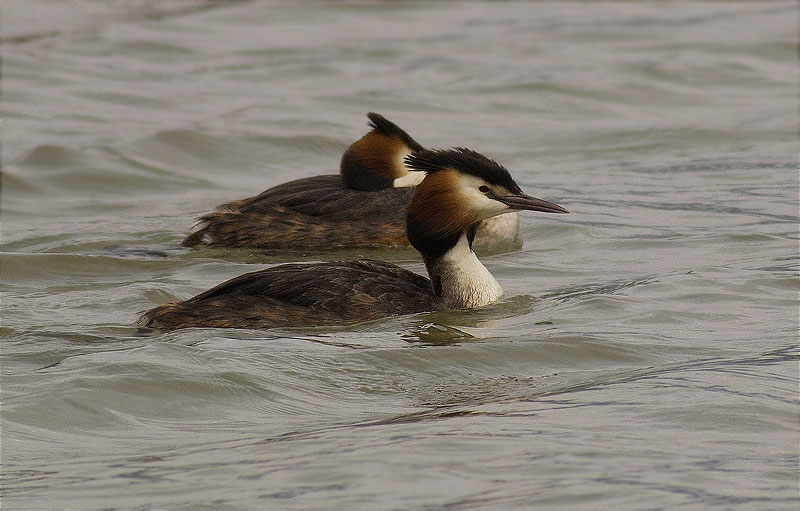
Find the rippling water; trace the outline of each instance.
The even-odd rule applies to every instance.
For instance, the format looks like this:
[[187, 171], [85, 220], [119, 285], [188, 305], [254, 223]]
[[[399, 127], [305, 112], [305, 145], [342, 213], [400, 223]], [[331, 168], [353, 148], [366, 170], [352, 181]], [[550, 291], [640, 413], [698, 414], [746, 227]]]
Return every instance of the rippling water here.
[[[5, 2], [3, 8], [2, 357], [2, 499], [4, 508], [585, 508], [798, 509], [798, 194], [797, 5], [793, 3], [701, 4], [360, 4], [348, 5]], [[424, 271], [414, 253], [271, 254], [178, 248], [196, 217], [216, 205], [297, 177], [334, 172], [343, 149], [364, 133], [369, 110], [380, 111], [428, 147], [468, 146], [507, 165], [527, 192], [566, 205], [571, 215], [522, 215], [523, 249], [482, 259], [506, 290], [506, 299], [484, 309], [397, 317], [349, 327], [266, 331], [190, 330], [151, 336], [136, 335], [137, 312], [172, 299], [187, 298], [229, 277], [286, 260], [380, 257]]]

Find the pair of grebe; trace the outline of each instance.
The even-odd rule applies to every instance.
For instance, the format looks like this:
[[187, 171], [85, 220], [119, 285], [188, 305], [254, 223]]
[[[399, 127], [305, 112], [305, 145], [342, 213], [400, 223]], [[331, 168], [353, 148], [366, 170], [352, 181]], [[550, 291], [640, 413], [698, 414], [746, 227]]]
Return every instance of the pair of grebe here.
[[566, 209], [553, 203], [525, 195], [504, 167], [480, 154], [467, 149], [458, 148], [450, 150], [412, 150], [402, 162], [410, 171], [424, 173], [424, 178], [416, 187], [406, 212], [406, 229], [409, 242], [421, 254], [430, 279], [387, 262], [368, 260], [311, 264], [286, 264], [238, 276], [186, 301], [168, 303], [150, 310], [142, 316], [142, 325], [165, 330], [192, 327], [268, 328], [277, 327], [349, 324], [391, 316], [443, 309], [460, 309], [484, 306], [500, 298], [503, 290], [488, 270], [482, 265], [472, 250], [479, 222], [516, 210], [567, 213]]

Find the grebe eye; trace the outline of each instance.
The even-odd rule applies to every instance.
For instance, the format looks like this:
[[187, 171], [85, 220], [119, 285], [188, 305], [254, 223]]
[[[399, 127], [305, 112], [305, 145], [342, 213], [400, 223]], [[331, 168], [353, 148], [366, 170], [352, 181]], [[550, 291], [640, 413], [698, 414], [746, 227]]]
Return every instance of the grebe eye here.
[[483, 185], [478, 188], [480, 192], [484, 193], [488, 193], [490, 191], [489, 187]]

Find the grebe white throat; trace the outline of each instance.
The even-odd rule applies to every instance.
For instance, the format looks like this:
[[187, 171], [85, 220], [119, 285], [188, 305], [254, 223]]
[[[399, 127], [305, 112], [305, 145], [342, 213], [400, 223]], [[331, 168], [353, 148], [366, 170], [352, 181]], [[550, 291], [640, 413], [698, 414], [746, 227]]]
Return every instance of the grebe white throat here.
[[453, 309], [459, 309], [480, 307], [498, 300], [503, 294], [502, 288], [490, 272], [480, 261], [471, 248], [466, 234], [463, 234], [457, 243], [440, 258], [431, 261], [428, 269], [431, 279], [437, 279], [441, 286], [441, 300], [444, 308]]

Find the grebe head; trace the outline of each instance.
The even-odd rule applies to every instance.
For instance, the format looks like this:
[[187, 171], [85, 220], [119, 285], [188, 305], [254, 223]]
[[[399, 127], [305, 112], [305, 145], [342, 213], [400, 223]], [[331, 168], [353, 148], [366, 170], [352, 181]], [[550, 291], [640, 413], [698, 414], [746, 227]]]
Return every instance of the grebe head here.
[[422, 146], [396, 125], [377, 113], [369, 112], [368, 116], [372, 130], [351, 145], [342, 156], [340, 167], [343, 185], [347, 188], [369, 191], [393, 187], [416, 186], [424, 177], [424, 172], [409, 172], [404, 163], [404, 159], [410, 155], [423, 150]]
[[479, 221], [514, 210], [528, 210], [555, 213], [568, 213], [566, 209], [551, 202], [526, 195], [504, 167], [477, 152], [464, 148], [455, 148], [450, 150], [425, 150], [406, 157], [406, 165], [410, 170], [427, 172], [427, 176], [417, 188], [408, 209], [407, 232], [410, 242], [425, 258], [440, 257], [456, 244], [466, 232], [471, 245], [475, 224]]

